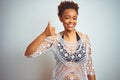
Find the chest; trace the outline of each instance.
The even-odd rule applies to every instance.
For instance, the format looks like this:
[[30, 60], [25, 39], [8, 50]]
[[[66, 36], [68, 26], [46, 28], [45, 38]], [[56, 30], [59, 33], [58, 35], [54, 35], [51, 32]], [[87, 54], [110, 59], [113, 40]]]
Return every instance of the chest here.
[[63, 59], [59, 61], [70, 62], [75, 62], [78, 63], [76, 62], [80, 63], [84, 63], [86, 61], [87, 57], [86, 50], [86, 46], [81, 42], [79, 42], [75, 44], [66, 43], [58, 42], [57, 47], [57, 55], [60, 55], [56, 57], [59, 59]]

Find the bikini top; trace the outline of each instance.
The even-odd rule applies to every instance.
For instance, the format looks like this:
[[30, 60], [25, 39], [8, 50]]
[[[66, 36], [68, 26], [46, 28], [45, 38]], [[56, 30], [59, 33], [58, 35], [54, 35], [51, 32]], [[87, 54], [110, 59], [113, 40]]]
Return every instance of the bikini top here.
[[[81, 39], [77, 32], [76, 33], [76, 38], [79, 45], [77, 46], [76, 51], [72, 54], [71, 54], [64, 48], [64, 44], [62, 44], [60, 40], [60, 42], [58, 42], [57, 48], [61, 56], [65, 61], [78, 62], [82, 62], [86, 60], [86, 48], [84, 44], [81, 44], [80, 38]], [[64, 34], [60, 37], [63, 39], [64, 39]], [[62, 41], [63, 43], [65, 42], [63, 41]]]
[[[77, 32], [76, 31], [76, 36], [78, 42], [80, 39], [80, 38]], [[64, 33], [62, 36], [63, 40], [64, 38]]]

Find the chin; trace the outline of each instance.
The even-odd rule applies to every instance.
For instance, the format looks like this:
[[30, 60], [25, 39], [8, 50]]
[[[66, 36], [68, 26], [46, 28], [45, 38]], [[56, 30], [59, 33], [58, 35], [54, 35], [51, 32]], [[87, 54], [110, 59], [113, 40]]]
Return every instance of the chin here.
[[68, 28], [70, 29], [66, 29], [64, 30], [71, 31], [75, 30], [75, 28]]

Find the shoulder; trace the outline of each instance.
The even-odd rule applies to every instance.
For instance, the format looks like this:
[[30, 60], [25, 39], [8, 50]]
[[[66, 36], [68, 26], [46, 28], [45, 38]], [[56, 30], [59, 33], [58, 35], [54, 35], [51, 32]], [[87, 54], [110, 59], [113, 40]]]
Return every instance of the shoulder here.
[[64, 31], [62, 31], [58, 33], [50, 36], [47, 36], [44, 40], [58, 42], [56, 41], [60, 41], [59, 40], [63, 34]]
[[79, 31], [77, 31], [78, 35], [82, 38], [84, 38], [89, 39], [88, 34], [83, 33]]
[[89, 42], [89, 38], [88, 34], [87, 34], [77, 31], [78, 34], [84, 43], [88, 43]]

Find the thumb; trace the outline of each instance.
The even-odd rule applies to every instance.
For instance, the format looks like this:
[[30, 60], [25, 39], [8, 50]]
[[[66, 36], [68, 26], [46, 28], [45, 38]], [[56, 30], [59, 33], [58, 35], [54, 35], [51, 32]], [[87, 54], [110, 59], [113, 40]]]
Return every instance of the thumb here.
[[50, 21], [48, 21], [48, 25], [46, 26], [50, 27]]

